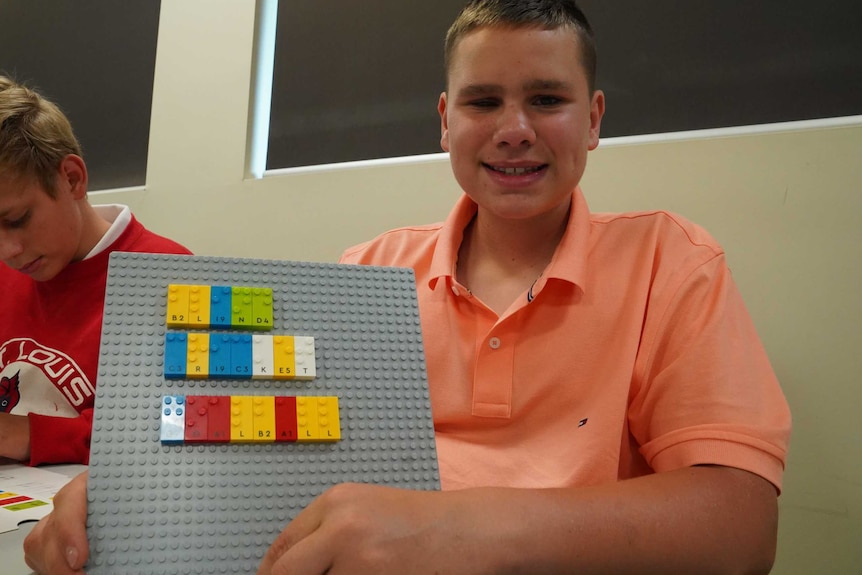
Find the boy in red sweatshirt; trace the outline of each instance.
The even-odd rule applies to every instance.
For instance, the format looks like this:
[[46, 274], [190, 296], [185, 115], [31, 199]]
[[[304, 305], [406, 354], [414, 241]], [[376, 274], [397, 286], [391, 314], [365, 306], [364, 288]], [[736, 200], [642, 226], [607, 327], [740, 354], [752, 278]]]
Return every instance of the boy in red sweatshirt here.
[[70, 123], [58, 107], [29, 88], [0, 75], [0, 287], [0, 456], [36, 465], [46, 463], [88, 463], [88, 457], [109, 254], [114, 251], [191, 254], [184, 246], [148, 231], [135, 218], [126, 205], [91, 206], [87, 198], [88, 172]]

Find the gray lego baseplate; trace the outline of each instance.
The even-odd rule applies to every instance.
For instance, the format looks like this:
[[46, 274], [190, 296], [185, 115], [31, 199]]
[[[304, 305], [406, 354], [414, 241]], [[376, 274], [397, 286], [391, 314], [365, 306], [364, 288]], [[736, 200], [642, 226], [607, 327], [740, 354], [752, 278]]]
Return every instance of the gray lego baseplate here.
[[[413, 270], [282, 261], [122, 253], [113, 253], [108, 274], [89, 470], [87, 527], [90, 546], [87, 574], [253, 574], [268, 547], [284, 526], [315, 497], [337, 482], [358, 482], [427, 490], [440, 487]], [[273, 291], [273, 332], [314, 337], [317, 375], [314, 380], [166, 379], [163, 374], [167, 285], [186, 284], [270, 287]], [[330, 443], [212, 444], [162, 445], [159, 432], [162, 395], [338, 396], [340, 407], [341, 441]]]

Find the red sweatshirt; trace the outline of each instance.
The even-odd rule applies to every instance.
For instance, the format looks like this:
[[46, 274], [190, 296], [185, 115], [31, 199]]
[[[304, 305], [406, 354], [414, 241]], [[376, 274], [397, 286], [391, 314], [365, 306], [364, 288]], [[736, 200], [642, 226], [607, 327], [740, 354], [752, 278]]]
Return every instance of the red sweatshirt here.
[[0, 412], [29, 416], [31, 443], [30, 465], [50, 463], [88, 463], [106, 279], [109, 256], [113, 251], [185, 254], [192, 253], [178, 243], [150, 232], [133, 217], [131, 221], [114, 243], [97, 255], [69, 265], [53, 279], [41, 283], [0, 263], [0, 404]]

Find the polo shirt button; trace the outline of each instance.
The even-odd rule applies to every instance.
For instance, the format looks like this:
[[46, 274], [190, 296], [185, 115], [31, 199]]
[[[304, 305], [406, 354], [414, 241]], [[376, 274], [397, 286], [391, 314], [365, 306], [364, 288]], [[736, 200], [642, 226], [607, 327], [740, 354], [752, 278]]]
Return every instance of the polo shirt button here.
[[497, 349], [500, 347], [501, 343], [500, 339], [496, 337], [492, 337], [489, 341], [489, 346], [493, 349]]
[[458, 287], [453, 285], [452, 287], [452, 291], [456, 296], [461, 294], [460, 293]]

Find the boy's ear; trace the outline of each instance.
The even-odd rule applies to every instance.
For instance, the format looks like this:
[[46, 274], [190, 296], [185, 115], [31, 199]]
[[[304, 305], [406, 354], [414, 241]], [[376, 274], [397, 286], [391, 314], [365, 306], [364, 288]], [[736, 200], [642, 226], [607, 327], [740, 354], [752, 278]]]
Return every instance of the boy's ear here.
[[605, 99], [602, 90], [596, 90], [593, 95], [591, 101], [590, 121], [589, 142], [588, 150], [593, 150], [599, 145], [600, 129], [601, 123], [605, 110]]
[[438, 110], [441, 120], [441, 147], [445, 152], [449, 152], [448, 129], [448, 121], [446, 112], [447, 110], [447, 94], [445, 91], [441, 93], [438, 103]]
[[61, 160], [58, 172], [58, 191], [67, 190], [72, 194], [74, 199], [81, 199], [86, 197], [88, 184], [88, 175], [86, 166], [82, 158], [74, 154], [68, 154]]

